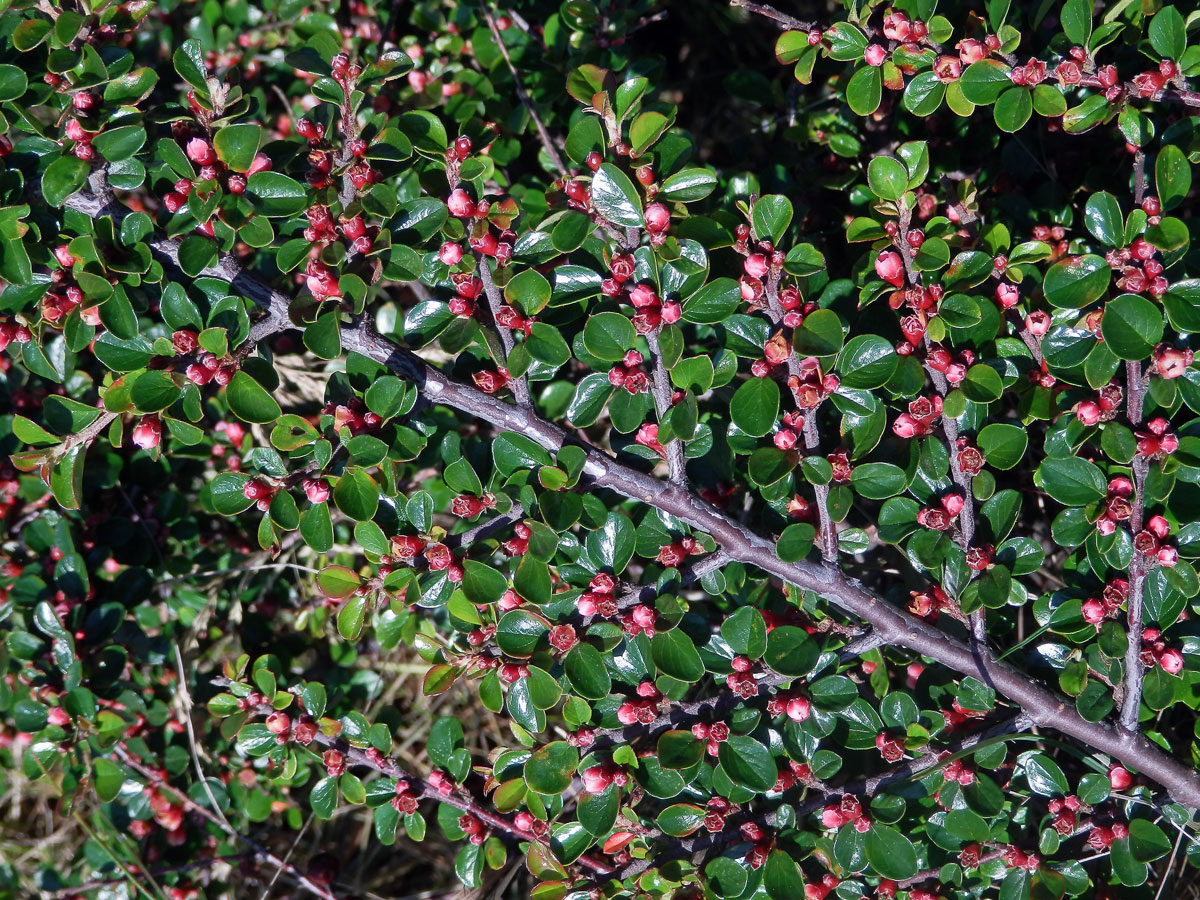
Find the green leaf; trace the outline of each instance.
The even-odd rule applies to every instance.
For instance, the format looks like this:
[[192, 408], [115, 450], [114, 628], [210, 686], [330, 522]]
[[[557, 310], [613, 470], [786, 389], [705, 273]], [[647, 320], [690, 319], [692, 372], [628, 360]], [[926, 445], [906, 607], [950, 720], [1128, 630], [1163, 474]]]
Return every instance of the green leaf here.
[[575, 770], [579, 763], [579, 752], [564, 741], [556, 741], [545, 745], [532, 753], [525, 764], [523, 772], [526, 783], [530, 789], [539, 793], [553, 796], [563, 793], [571, 784]]
[[519, 307], [527, 315], [535, 315], [545, 308], [551, 297], [552, 291], [551, 285], [543, 275], [536, 270], [530, 269], [515, 275], [504, 288], [504, 295], [509, 304]]
[[644, 225], [640, 195], [633, 184], [621, 170], [609, 163], [602, 163], [593, 176], [591, 188], [591, 198], [594, 209], [605, 219], [618, 226], [636, 228]]
[[847, 103], [855, 114], [861, 116], [871, 116], [878, 108], [882, 98], [882, 78], [881, 67], [869, 66], [858, 67], [846, 85], [846, 95]]
[[761, 657], [766, 650], [767, 636], [766, 624], [761, 613], [753, 607], [743, 606], [727, 617], [721, 625], [721, 634], [734, 653], [754, 659]]
[[1003, 392], [1003, 382], [998, 372], [989, 365], [979, 363], [968, 369], [966, 376], [961, 384], [960, 388], [967, 398], [978, 403], [988, 403], [999, 399]]
[[690, 730], [669, 730], [662, 733], [658, 740], [656, 750], [660, 765], [667, 769], [688, 769], [697, 764], [705, 757], [706, 743], [695, 738]]
[[94, 777], [93, 784], [100, 799], [105, 802], [110, 802], [118, 795], [125, 782], [125, 775], [120, 766], [108, 759], [102, 758], [96, 758], [93, 762]]
[[933, 71], [927, 71], [918, 74], [910, 80], [905, 90], [903, 101], [904, 108], [914, 115], [924, 117], [931, 115], [941, 106], [946, 94], [946, 86]]
[[1156, 187], [1161, 206], [1164, 211], [1174, 208], [1187, 196], [1192, 184], [1192, 177], [1187, 157], [1179, 147], [1172, 144], [1163, 147], [1155, 161], [1155, 173]]
[[811, 244], [803, 243], [792, 248], [786, 255], [784, 268], [787, 273], [796, 277], [808, 277], [826, 269], [826, 261], [824, 255]]
[[329, 312], [318, 317], [316, 321], [305, 328], [303, 336], [304, 345], [318, 357], [322, 359], [331, 360], [340, 357], [342, 348], [339, 317], [337, 312]]
[[1107, 291], [1111, 277], [1111, 270], [1103, 258], [1095, 255], [1085, 255], [1077, 257], [1070, 257], [1055, 264], [1047, 271], [1044, 282], [1043, 291], [1048, 302], [1055, 307], [1076, 309], [1084, 307], [1103, 296]]
[[109, 162], [117, 162], [128, 159], [136, 154], [146, 142], [147, 136], [145, 129], [141, 126], [128, 125], [109, 129], [95, 136], [92, 142], [94, 148]]
[[14, 100], [23, 95], [28, 85], [27, 77], [24, 71], [18, 66], [7, 64], [0, 64], [0, 102], [6, 102]]
[[216, 263], [218, 259], [218, 248], [214, 241], [202, 235], [190, 235], [180, 243], [178, 253], [179, 265], [183, 272], [193, 278], [199, 275], [206, 269]]
[[658, 815], [655, 821], [663, 833], [675, 837], [685, 837], [695, 832], [703, 826], [706, 813], [704, 808], [691, 804], [681, 803], [669, 806]]
[[858, 691], [854, 683], [848, 677], [834, 675], [821, 678], [811, 684], [809, 690], [812, 700], [823, 708], [831, 710], [843, 709], [852, 704], [858, 697]]
[[1064, 32], [1071, 43], [1080, 46], [1086, 46], [1091, 35], [1092, 29], [1092, 0], [1067, 0], [1062, 9], [1060, 19]]
[[662, 672], [681, 681], [692, 683], [698, 681], [704, 674], [704, 666], [692, 639], [678, 627], [669, 631], [656, 633], [651, 641], [651, 647], [654, 663]]
[[776, 849], [771, 851], [763, 870], [763, 886], [770, 900], [795, 900], [805, 895], [805, 884], [799, 867], [793, 858], [784, 851]]
[[145, 413], [159, 412], [166, 409], [180, 398], [182, 391], [168, 372], [152, 370], [143, 373], [134, 381], [130, 393], [130, 399], [138, 410]]
[[249, 176], [245, 193], [260, 214], [270, 217], [278, 217], [291, 216], [304, 210], [308, 205], [308, 191], [302, 184], [287, 176], [273, 171], [262, 171]]
[[682, 317], [687, 321], [700, 324], [720, 324], [736, 311], [741, 302], [740, 286], [733, 278], [718, 278], [705, 285], [685, 300], [682, 306]]
[[523, 345], [534, 359], [543, 364], [556, 368], [566, 363], [571, 356], [570, 349], [563, 338], [559, 329], [542, 322], [536, 322], [532, 325], [531, 334], [526, 339]]
[[1085, 210], [1085, 222], [1090, 232], [1099, 240], [1108, 246], [1119, 247], [1124, 246], [1124, 222], [1118, 202], [1114, 196], [1107, 192], [1097, 192], [1089, 197]]
[[249, 171], [262, 140], [262, 127], [256, 124], [244, 123], [222, 127], [213, 135], [213, 146], [218, 157], [226, 166], [235, 171], [244, 173]]
[[815, 664], [819, 654], [819, 648], [803, 628], [792, 626], [780, 626], [771, 630], [768, 636], [764, 662], [773, 670], [783, 675], [796, 676], [807, 675]]
[[882, 500], [900, 494], [906, 488], [908, 480], [904, 470], [894, 465], [886, 463], [865, 463], [854, 468], [851, 473], [851, 484], [855, 491], [862, 496], [871, 499]]
[[794, 523], [786, 527], [781, 534], [776, 544], [776, 553], [783, 562], [796, 562], [807, 557], [812, 549], [817, 531], [814, 526], [808, 523]]
[[525, 658], [531, 656], [549, 631], [548, 623], [542, 616], [524, 609], [515, 609], [504, 614], [497, 625], [496, 640], [502, 651], [512, 656]]
[[999, 423], [994, 423], [984, 427], [980, 432], [977, 439], [977, 445], [984, 455], [988, 465], [1001, 470], [1011, 469], [1019, 463], [1024, 456], [1028, 441], [1028, 431], [1018, 426]]
[[111, 80], [105, 87], [104, 96], [106, 103], [116, 106], [136, 104], [146, 97], [153, 89], [159, 78], [158, 73], [153, 68], [143, 67]]
[[1005, 91], [1011, 87], [1010, 67], [996, 59], [984, 59], [970, 65], [963, 73], [959, 82], [964, 97], [974, 105], [989, 105], [995, 103]]
[[1022, 87], [1013, 87], [1000, 95], [993, 110], [995, 122], [1001, 130], [1010, 133], [1014, 133], [1018, 131], [1027, 123], [1033, 112], [1033, 98], [1032, 93], [1029, 89]]
[[957, 254], [943, 277], [943, 283], [947, 289], [960, 290], [978, 285], [990, 276], [993, 270], [994, 263], [991, 255], [980, 251], [968, 251]]
[[339, 609], [336, 622], [339, 635], [347, 641], [356, 641], [361, 634], [364, 626], [368, 599], [367, 594], [355, 595]]
[[378, 507], [379, 497], [379, 487], [368, 473], [360, 468], [348, 468], [338, 480], [333, 491], [333, 500], [339, 510], [356, 521], [367, 521], [373, 517]]
[[1067, 506], [1081, 506], [1101, 500], [1107, 495], [1107, 482], [1103, 473], [1096, 465], [1078, 457], [1052, 457], [1043, 461], [1038, 469], [1038, 476], [1044, 488], [1054, 499]]
[[1044, 753], [1038, 752], [1032, 752], [1022, 757], [1025, 774], [1031, 790], [1038, 794], [1045, 796], [1065, 795], [1070, 792], [1070, 786], [1062, 770], [1055, 761]]
[[274, 398], [253, 378], [244, 371], [238, 371], [228, 385], [226, 395], [231, 411], [245, 422], [264, 424], [273, 422], [281, 416], [281, 408]]
[[613, 574], [619, 574], [625, 569], [633, 555], [636, 543], [636, 533], [632, 522], [623, 514], [611, 511], [601, 527], [589, 532], [584, 541], [589, 557], [596, 567], [610, 569]]
[[662, 113], [652, 110], [641, 113], [631, 124], [629, 130], [632, 157], [640, 157], [661, 137], [666, 128], [671, 125], [672, 119]]
[[330, 819], [336, 809], [338, 797], [338, 782], [336, 777], [326, 776], [316, 783], [310, 792], [309, 804], [318, 819]]
[[795, 331], [793, 338], [793, 346], [796, 352], [806, 356], [830, 356], [837, 353], [842, 349], [844, 337], [841, 320], [837, 313], [828, 309], [819, 309], [805, 316], [799, 329]]
[[485, 605], [497, 602], [508, 588], [508, 580], [504, 575], [485, 563], [469, 559], [464, 562], [464, 575], [462, 583], [462, 589], [468, 600], [474, 605]]
[[1162, 340], [1164, 329], [1163, 315], [1158, 306], [1143, 297], [1132, 294], [1123, 294], [1105, 304], [1101, 325], [1101, 333], [1109, 350], [1121, 360], [1140, 360], [1148, 358], [1155, 345]]
[[1186, 26], [1183, 16], [1174, 6], [1166, 6], [1159, 10], [1150, 20], [1148, 34], [1151, 45], [1163, 58], [1179, 61], [1187, 47]]
[[778, 245], [790, 224], [793, 217], [793, 207], [791, 201], [783, 195], [771, 194], [760, 197], [751, 210], [751, 223], [753, 231], [758, 240], [769, 240]]
[[911, 840], [895, 828], [875, 822], [867, 832], [864, 841], [864, 848], [868, 863], [875, 872], [883, 877], [901, 881], [914, 875], [918, 870], [916, 851]]
[[903, 163], [894, 158], [885, 156], [877, 156], [872, 158], [868, 166], [868, 182], [871, 189], [881, 199], [896, 202], [908, 188], [908, 182], [909, 178], [907, 170]]
[[843, 387], [856, 389], [871, 390], [881, 387], [887, 383], [895, 372], [900, 360], [890, 341], [876, 335], [860, 335], [851, 339], [839, 353], [837, 368]]
[[173, 57], [174, 67], [183, 80], [193, 87], [207, 92], [206, 69], [203, 50], [199, 41], [193, 39], [186, 41], [175, 50]]
[[702, 168], [689, 168], [668, 177], [663, 183], [659, 194], [666, 200], [682, 202], [692, 202], [702, 199], [712, 193], [719, 182], [713, 170]]
[[565, 672], [574, 690], [582, 697], [589, 700], [601, 700], [609, 695], [612, 685], [611, 678], [606, 668], [603, 657], [595, 647], [586, 643], [579, 643], [568, 652], [563, 662]]
[[[497, 468], [502, 475], [508, 476], [518, 469], [540, 467], [553, 465], [553, 460], [544, 447], [524, 435], [514, 432], [507, 431], [502, 433], [492, 442], [492, 453]], [[470, 492], [478, 494], [483, 493], [481, 487]]]
[[748, 736], [735, 735], [719, 745], [719, 760], [724, 771], [734, 783], [758, 792], [770, 791], [777, 779], [777, 771], [774, 759], [767, 747]]
[[90, 168], [88, 163], [72, 155], [58, 158], [49, 164], [42, 177], [42, 193], [46, 203], [55, 208], [61, 207], [68, 198], [80, 190], [86, 183]]
[[634, 348], [636, 340], [636, 331], [630, 319], [619, 312], [602, 312], [594, 314], [587, 319], [583, 333], [583, 343], [588, 352], [600, 360], [607, 362], [619, 362], [627, 351]]
[[741, 385], [735, 393], [730, 403], [730, 418], [742, 432], [755, 437], [765, 436], [774, 426], [779, 416], [780, 391], [776, 382], [769, 378], [758, 378], [752, 377]]
[[1161, 858], [1171, 852], [1172, 846], [1171, 841], [1159, 826], [1146, 819], [1136, 818], [1129, 822], [1129, 844], [1130, 852], [1134, 859], [1140, 862], [1149, 863]]

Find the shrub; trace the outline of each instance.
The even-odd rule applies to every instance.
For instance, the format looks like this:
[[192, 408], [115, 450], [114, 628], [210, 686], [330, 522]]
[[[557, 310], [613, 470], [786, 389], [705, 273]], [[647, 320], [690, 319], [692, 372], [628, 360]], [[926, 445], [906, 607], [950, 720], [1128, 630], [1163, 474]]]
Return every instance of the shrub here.
[[802, 20], [757, 3], [525, 2], [505, 11], [478, 2], [7, 4], [0, 16], [0, 250], [4, 473], [0, 755], [11, 814], [4, 835], [11, 896], [396, 896], [449, 878], [535, 897], [728, 898], [1149, 897], [1196, 857], [1199, 558], [1200, 376], [1190, 343], [1200, 321], [1190, 165], [1200, 157], [1193, 15], [1159, 4], [874, 3]]

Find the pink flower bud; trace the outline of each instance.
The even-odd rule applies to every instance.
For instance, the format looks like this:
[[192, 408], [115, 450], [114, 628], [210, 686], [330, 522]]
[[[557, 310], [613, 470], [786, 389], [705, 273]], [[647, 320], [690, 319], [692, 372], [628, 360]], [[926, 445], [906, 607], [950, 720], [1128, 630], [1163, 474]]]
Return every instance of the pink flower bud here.
[[744, 272], [754, 278], [762, 278], [767, 272], [769, 267], [766, 257], [761, 254], [752, 254], [745, 259], [744, 264]]
[[871, 44], [866, 49], [864, 53], [864, 60], [869, 66], [876, 67], [881, 66], [887, 56], [887, 51], [882, 45], [876, 44]]
[[597, 765], [586, 769], [582, 774], [581, 778], [585, 792], [596, 794], [603, 791], [613, 782], [613, 776], [608, 767], [603, 765]]
[[1177, 650], [1173, 648], [1167, 648], [1160, 653], [1157, 658], [1160, 665], [1166, 673], [1174, 675], [1177, 674], [1182, 670], [1184, 663], [1182, 654]]
[[206, 139], [199, 137], [189, 139], [186, 149], [187, 156], [193, 162], [202, 166], [212, 165], [216, 162], [217, 158], [212, 146]]
[[310, 478], [303, 481], [303, 488], [307, 498], [310, 502], [317, 503], [326, 502], [329, 498], [331, 494], [331, 490], [327, 482], [323, 479], [314, 479]]
[[903, 284], [905, 275], [903, 261], [899, 254], [890, 250], [885, 250], [880, 253], [876, 259], [874, 265], [875, 271], [881, 279], [898, 287]]
[[1016, 305], [1019, 301], [1020, 297], [1019, 288], [1015, 285], [1008, 282], [1002, 282], [996, 286], [995, 294], [997, 301], [1002, 309], [1009, 309]]
[[652, 232], [663, 232], [668, 228], [670, 220], [670, 213], [667, 207], [660, 203], [653, 203], [648, 206], [645, 211], [645, 219], [647, 228]]
[[131, 439], [135, 446], [144, 450], [148, 450], [158, 446], [161, 439], [161, 422], [157, 416], [147, 416], [142, 418], [131, 434]]
[[476, 212], [476, 206], [472, 201], [469, 194], [464, 190], [460, 188], [454, 190], [447, 199], [447, 206], [451, 215], [461, 218], [468, 218], [474, 216]]

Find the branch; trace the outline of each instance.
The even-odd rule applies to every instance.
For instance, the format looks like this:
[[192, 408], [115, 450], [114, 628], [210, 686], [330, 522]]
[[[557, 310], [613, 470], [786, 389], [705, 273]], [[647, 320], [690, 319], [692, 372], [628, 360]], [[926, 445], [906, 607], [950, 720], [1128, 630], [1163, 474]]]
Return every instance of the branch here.
[[[660, 424], [671, 409], [672, 389], [669, 376], [664, 366], [658, 336], [660, 330], [656, 328], [646, 334], [652, 360], [652, 381], [651, 390]], [[686, 466], [685, 449], [682, 439], [673, 435], [671, 439], [664, 447], [669, 470], [669, 478], [672, 483], [683, 486], [686, 482]]]
[[[892, 785], [914, 778], [990, 740], [1027, 731], [1033, 724], [1028, 716], [1018, 715], [937, 750], [930, 750], [918, 757], [902, 762], [879, 773], [837, 786], [820, 785], [812, 798], [796, 805], [789, 819], [796, 822], [847, 794], [855, 796], [874, 796]], [[803, 785], [797, 785], [774, 800], [774, 806], [768, 811], [747, 811], [729, 818], [724, 829], [713, 834], [703, 834], [679, 842], [677, 847], [651, 857], [634, 860], [613, 877], [622, 881], [668, 861], [695, 854], [706, 856], [744, 839], [739, 828], [742, 823], [756, 820], [771, 828], [779, 824], [778, 809], [790, 806], [784, 798]]]
[[[1143, 666], [1140, 657], [1144, 625], [1143, 604], [1147, 572], [1145, 559], [1135, 548], [1130, 563], [1130, 585], [1126, 616], [1127, 634], [1127, 646], [1124, 663], [1124, 678], [1120, 714], [1121, 727], [1131, 733], [1137, 733], [1144, 678]], [[1140, 361], [1126, 361], [1127, 414], [1131, 427], [1135, 429], [1142, 423], [1147, 382]], [[1147, 458], [1137, 455], [1132, 462], [1132, 470], [1134, 491], [1130, 522], [1131, 533], [1135, 535], [1143, 528], [1146, 497], [1145, 493], [1149, 462]]]
[[[507, 369], [509, 357], [516, 346], [510, 330], [500, 325], [498, 319], [503, 302], [500, 291], [495, 284], [491, 270], [484, 255], [475, 251], [478, 273], [487, 296], [495, 330], [499, 336], [505, 353], [504, 365]], [[519, 405], [529, 407], [532, 403], [526, 376], [511, 378], [509, 383], [514, 397]]]
[[756, 3], [749, 0], [730, 0], [731, 7], [744, 9], [751, 13], [768, 18], [776, 22], [781, 28], [789, 30], [810, 31], [818, 27], [814, 24], [804, 22], [780, 11], [769, 5]]
[[[785, 313], [778, 294], [781, 274], [778, 270], [771, 270], [764, 285], [768, 316], [776, 327], [782, 329], [788, 342], [789, 351], [786, 361], [789, 375], [802, 381], [803, 371], [800, 358], [792, 346], [794, 331], [784, 325]], [[830, 485], [826, 484], [812, 484], [818, 513], [820, 551], [826, 563], [835, 564], [838, 557], [837, 532], [829, 508]], [[801, 404], [798, 390], [793, 388], [793, 396], [798, 409], [804, 411], [804, 424], [802, 432], [806, 451], [811, 455], [820, 453], [820, 433], [816, 422], [821, 403], [806, 410]]]
[[[466, 796], [465, 792], [445, 794], [421, 778], [405, 770], [389, 757], [370, 755], [363, 749], [349, 746], [346, 742], [318, 730], [312, 742], [327, 749], [335, 749], [343, 753], [348, 764], [363, 766], [406, 783], [410, 793], [419, 798], [429, 799], [455, 808], [465, 813], [470, 813], [489, 826], [516, 839], [536, 843], [544, 840], [516, 825], [513, 821], [486, 808], [472, 797]], [[606, 864], [589, 856], [581, 856], [576, 862], [583, 867], [601, 875], [611, 870]], [[271, 705], [265, 703], [253, 708], [253, 712], [265, 717], [276, 711]], [[226, 687], [230, 682], [228, 678], [216, 678], [213, 682]]]
[[122, 746], [118, 746], [114, 752], [123, 763], [143, 777], [151, 785], [156, 784], [176, 795], [177, 799], [186, 809], [201, 816], [235, 840], [240, 841], [252, 848], [256, 855], [264, 859], [283, 872], [311, 893], [326, 900], [338, 900], [328, 889], [314, 882], [290, 864], [273, 853], [263, 845], [233, 829], [213, 812], [196, 803], [183, 792], [160, 780], [156, 774], [134, 757]]
[[[952, 479], [963, 495], [963, 507], [958, 517], [960, 533], [960, 544], [964, 551], [969, 551], [975, 528], [975, 514], [972, 478], [963, 471], [959, 457], [958, 441], [959, 435], [957, 420], [947, 415], [942, 415], [941, 422], [946, 439]], [[911, 208], [902, 205], [899, 210], [899, 228], [893, 243], [899, 248], [909, 285], [920, 288], [920, 277], [915, 268], [911, 246], [908, 241], [911, 219]], [[969, 619], [972, 641], [986, 646], [987, 636], [986, 608], [981, 607], [970, 614]], [[944, 374], [926, 364], [927, 370], [940, 396], [944, 399], [949, 394], [949, 383]], [[927, 332], [924, 337], [924, 346], [927, 356], [933, 346]]]
[[518, 98], [529, 114], [535, 126], [544, 149], [560, 176], [566, 176], [568, 173], [561, 156], [548, 131], [541, 119], [534, 104], [524, 88], [522, 80], [510, 57], [507, 47], [497, 26], [488, 1], [481, 4], [481, 11], [496, 43], [514, 80], [514, 90]]
[[[596, 488], [607, 488], [671, 514], [692, 527], [711, 535], [729, 558], [755, 566], [802, 589], [808, 590], [870, 623], [887, 643], [909, 648], [953, 670], [977, 678], [1017, 704], [1038, 725], [1053, 728], [1114, 757], [1161, 784], [1181, 804], [1200, 809], [1200, 774], [1139, 735], [1131, 734], [1105, 722], [1089, 722], [1077, 714], [1068, 701], [1014, 667], [995, 659], [987, 647], [969, 646], [886, 601], [834, 567], [803, 560], [787, 564], [776, 555], [774, 541], [757, 534], [679, 486], [671, 485], [623, 464], [596, 447], [585, 445], [584, 473]], [[578, 437], [532, 412], [450, 378], [410, 351], [379, 335], [369, 324], [360, 321], [343, 332], [343, 346], [389, 367], [394, 373], [414, 381], [427, 398], [483, 420], [500, 429], [518, 432], [554, 453], [566, 444], [578, 444]], [[268, 308], [287, 303], [287, 297], [239, 268], [237, 262], [227, 255], [211, 273], [225, 278], [233, 266], [234, 284], [243, 295]], [[66, 201], [68, 206], [95, 204], [84, 195], [76, 195]], [[164, 247], [178, 243], [160, 240], [150, 244], [157, 254]]]

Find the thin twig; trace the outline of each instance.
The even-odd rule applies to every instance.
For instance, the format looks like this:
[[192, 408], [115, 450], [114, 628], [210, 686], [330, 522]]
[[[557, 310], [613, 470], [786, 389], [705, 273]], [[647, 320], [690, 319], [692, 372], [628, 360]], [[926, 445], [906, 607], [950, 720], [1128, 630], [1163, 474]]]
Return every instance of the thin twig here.
[[514, 80], [514, 90], [518, 98], [529, 114], [535, 126], [544, 149], [560, 176], [566, 176], [568, 173], [561, 156], [538, 112], [536, 107], [525, 90], [522, 80], [510, 57], [508, 49], [496, 24], [494, 16], [490, 8], [490, 3], [486, 0], [481, 6], [481, 10], [496, 43]]
[[[496, 332], [503, 346], [505, 355], [504, 366], [508, 366], [508, 358], [516, 346], [511, 331], [499, 324], [499, 314], [504, 302], [501, 293], [494, 281], [491, 270], [483, 254], [476, 252], [477, 270], [484, 287]], [[525, 375], [510, 379], [509, 385], [518, 404], [525, 407], [532, 406], [528, 383]]]
[[282, 870], [292, 879], [311, 893], [326, 900], [339, 900], [329, 890], [314, 882], [290, 864], [281, 859], [263, 845], [234, 829], [212, 812], [196, 803], [183, 792], [160, 780], [154, 773], [137, 759], [122, 746], [118, 746], [114, 752], [122, 762], [143, 777], [149, 785], [159, 784], [161, 789], [170, 791], [186, 809], [199, 815], [219, 828], [235, 840], [243, 842], [259, 856], [277, 868]]
[[[651, 391], [660, 423], [664, 421], [672, 406], [672, 388], [669, 375], [663, 363], [659, 339], [659, 329], [655, 329], [645, 334], [651, 355]], [[675, 484], [682, 485], [686, 483], [686, 466], [685, 449], [682, 437], [672, 435], [672, 439], [664, 446], [669, 472], [669, 480]]]
[[753, 14], [759, 15], [775, 21], [783, 29], [803, 31], [810, 31], [816, 28], [815, 24], [805, 22], [782, 12], [769, 5], [752, 2], [748, 0], [730, 0], [731, 7], [744, 9]]
[[[1144, 624], [1143, 605], [1147, 570], [1146, 559], [1135, 547], [1130, 563], [1130, 582], [1126, 616], [1127, 642], [1124, 664], [1125, 668], [1120, 715], [1121, 727], [1132, 734], [1138, 732], [1144, 675], [1141, 653]], [[1140, 361], [1131, 360], [1126, 363], [1127, 416], [1131, 427], [1135, 429], [1142, 424], [1147, 383]], [[1146, 481], [1149, 470], [1149, 460], [1138, 454], [1132, 462], [1133, 492], [1130, 520], [1131, 532], [1135, 535], [1143, 528], [1146, 494]]]

